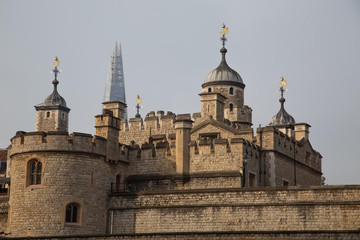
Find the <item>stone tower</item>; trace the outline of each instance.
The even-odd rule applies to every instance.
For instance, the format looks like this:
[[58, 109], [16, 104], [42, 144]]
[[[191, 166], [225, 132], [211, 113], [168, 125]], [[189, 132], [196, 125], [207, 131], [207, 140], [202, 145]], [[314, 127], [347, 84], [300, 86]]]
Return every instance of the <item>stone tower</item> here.
[[59, 83], [57, 77], [61, 70], [58, 70], [59, 60], [56, 56], [55, 58], [55, 62], [53, 71], [55, 78], [52, 82], [54, 86], [53, 92], [44, 100], [44, 102], [35, 106], [36, 112], [36, 120], [35, 131], [42, 131], [46, 132], [53, 131], [57, 131], [68, 132], [68, 123], [69, 113], [70, 109], [66, 106], [66, 102], [64, 98], [60, 96], [57, 90], [57, 86]]
[[[109, 147], [116, 146], [107, 144], [107, 140], [101, 137], [82, 133], [73, 133], [69, 135], [67, 131], [69, 110], [66, 106], [65, 100], [57, 92], [58, 59], [56, 58], [54, 73], [55, 74], [54, 91], [43, 103], [36, 106], [37, 115], [36, 124], [36, 132], [27, 132], [19, 131], [11, 140], [11, 145], [9, 149], [11, 185], [11, 192], [9, 200], [9, 222], [8, 229], [12, 236], [32, 236], [77, 235], [90, 233], [95, 234], [106, 234], [107, 205], [111, 182], [119, 172], [119, 165], [109, 164], [106, 160], [119, 153], [119, 149], [114, 149], [114, 154]], [[103, 124], [109, 124], [116, 127], [119, 123], [108, 119], [106, 114]]]
[[[218, 67], [208, 74], [202, 86], [201, 100], [202, 104], [202, 116], [208, 115], [216, 109], [217, 114], [212, 116], [215, 119], [219, 121], [223, 121], [222, 116], [218, 115], [223, 114], [223, 118], [227, 119], [233, 124], [242, 129], [251, 127], [252, 123], [252, 109], [244, 104], [244, 91], [245, 85], [239, 74], [228, 66], [225, 56], [227, 52], [225, 45], [226, 40], [225, 36], [228, 32], [227, 28], [223, 24], [223, 35], [221, 39], [223, 43], [223, 47], [220, 51], [222, 55], [222, 59]], [[223, 109], [223, 113], [221, 111], [222, 107]]]

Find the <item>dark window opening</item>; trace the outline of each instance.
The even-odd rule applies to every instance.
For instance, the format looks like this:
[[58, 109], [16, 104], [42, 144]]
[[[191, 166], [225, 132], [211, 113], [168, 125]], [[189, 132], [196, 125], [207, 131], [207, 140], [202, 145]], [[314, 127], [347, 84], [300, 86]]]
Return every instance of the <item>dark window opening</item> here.
[[50, 118], [50, 112], [47, 112], [46, 115], [47, 118]]
[[234, 111], [233, 110], [233, 104], [231, 102], [229, 106], [230, 106], [230, 112]]
[[30, 164], [30, 185], [34, 185], [41, 184], [41, 178], [42, 168], [42, 164], [41, 162], [37, 160], [32, 160]]
[[256, 179], [256, 175], [252, 173], [249, 173], [249, 187], [255, 187]]
[[283, 180], [283, 186], [287, 186], [285, 187], [289, 186], [289, 182], [285, 180]]
[[119, 173], [116, 177], [116, 192], [120, 192], [121, 188], [121, 176]]
[[215, 133], [215, 132], [213, 133], [200, 133], [199, 135], [199, 139], [203, 140], [216, 139], [220, 139], [220, 133]]
[[66, 214], [65, 221], [68, 223], [78, 223], [79, 218], [78, 217], [79, 208], [79, 204], [75, 203], [71, 203], [66, 206]]
[[233, 95], [233, 89], [234, 88], [230, 87], [229, 92], [229, 94]]
[[208, 88], [208, 91], [209, 93], [213, 91], [212, 90], [211, 88]]

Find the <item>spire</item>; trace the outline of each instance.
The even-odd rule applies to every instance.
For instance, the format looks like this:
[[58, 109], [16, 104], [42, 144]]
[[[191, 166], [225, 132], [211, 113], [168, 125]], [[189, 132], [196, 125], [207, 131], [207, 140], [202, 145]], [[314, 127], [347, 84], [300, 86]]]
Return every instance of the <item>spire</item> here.
[[36, 105], [38, 107], [51, 107], [58, 106], [69, 110], [71, 110], [67, 108], [65, 99], [62, 97], [60, 95], [57, 90], [57, 86], [59, 83], [58, 79], [57, 78], [58, 76], [61, 72], [62, 71], [58, 69], [59, 64], [59, 60], [57, 56], [53, 59], [55, 60], [54, 66], [53, 64], [54, 68], [52, 71], [55, 77], [52, 83], [54, 86], [53, 92], [45, 99], [43, 103]]
[[[104, 95], [104, 102], [117, 101], [119, 101], [125, 104], [126, 104], [125, 89], [124, 77], [122, 56], [121, 45], [116, 42], [114, 48], [113, 53], [110, 59], [110, 64]], [[124, 118], [127, 119], [127, 112], [125, 108], [125, 111]]]
[[54, 92], [57, 91], [57, 86], [59, 83], [59, 81], [57, 79], [58, 74], [61, 73], [61, 69], [60, 71], [57, 67], [59, 66], [59, 60], [57, 56], [53, 59], [55, 60], [54, 67], [56, 67], [52, 70], [52, 74], [53, 72], [54, 74], [55, 79], [52, 82], [54, 86]]
[[57, 86], [59, 84], [58, 77], [59, 73], [62, 71], [58, 69], [59, 61], [58, 57], [55, 57], [54, 69], [51, 70], [54, 75], [54, 80], [51, 82], [54, 86], [53, 92], [41, 103], [35, 106], [36, 112], [36, 118], [35, 131], [44, 131], [46, 132], [51, 131], [59, 131], [68, 132], [68, 120], [70, 109], [67, 107], [65, 99], [58, 93]]
[[227, 53], [227, 49], [225, 48], [225, 44], [226, 42], [229, 38], [226, 37], [226, 34], [228, 34], [228, 29], [225, 24], [224, 22], [222, 25], [222, 31], [219, 33], [223, 36], [220, 37], [220, 41], [222, 41], [222, 44], [223, 46], [220, 51], [222, 54], [222, 63], [223, 61], [226, 65], [225, 54]]
[[139, 112], [140, 108], [142, 108], [142, 106], [140, 106], [140, 105], [142, 101], [139, 95], [137, 95], [137, 105], [135, 107], [137, 111], [136, 115], [135, 116], [136, 118], [140, 118], [141, 116]]
[[295, 123], [295, 119], [289, 114], [286, 111], [284, 107], [285, 98], [284, 97], [284, 92], [288, 90], [284, 87], [286, 87], [287, 83], [284, 79], [285, 78], [281, 77], [281, 80], [279, 92], [281, 93], [281, 96], [279, 100], [280, 104], [280, 109], [278, 113], [272, 118], [270, 124], [268, 125], [286, 125], [293, 124]]

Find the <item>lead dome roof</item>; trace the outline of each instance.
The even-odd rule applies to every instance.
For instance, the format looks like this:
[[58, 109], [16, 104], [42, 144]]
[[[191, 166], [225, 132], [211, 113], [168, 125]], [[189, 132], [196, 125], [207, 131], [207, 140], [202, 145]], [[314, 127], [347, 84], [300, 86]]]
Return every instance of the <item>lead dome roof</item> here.
[[57, 88], [59, 81], [55, 78], [52, 82], [54, 86], [54, 90], [53, 91], [43, 102], [43, 103], [37, 105], [34, 107], [38, 109], [43, 108], [41, 109], [48, 108], [61, 108], [65, 110], [71, 110], [67, 107], [65, 99], [58, 93]]
[[285, 98], [281, 97], [280, 99], [281, 107], [278, 113], [272, 117], [272, 118], [269, 125], [275, 126], [278, 125], [291, 125], [296, 123], [294, 118], [288, 113], [287, 112], [284, 107]]
[[236, 71], [229, 67], [226, 61], [225, 55], [227, 51], [227, 50], [224, 46], [220, 51], [222, 54], [222, 59], [218, 67], [211, 71], [207, 76], [202, 86], [203, 88], [208, 86], [215, 85], [222, 85], [220, 84], [229, 85], [233, 85], [238, 86], [242, 88], [246, 87], [245, 86], [241, 77]]

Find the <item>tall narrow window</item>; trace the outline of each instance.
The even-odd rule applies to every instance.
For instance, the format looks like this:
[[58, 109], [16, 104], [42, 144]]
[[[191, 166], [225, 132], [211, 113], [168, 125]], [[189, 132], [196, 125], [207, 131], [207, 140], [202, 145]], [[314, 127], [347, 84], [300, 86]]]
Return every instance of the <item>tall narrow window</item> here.
[[256, 175], [252, 173], [249, 173], [249, 187], [255, 187], [256, 181]]
[[50, 112], [47, 112], [46, 115], [47, 118], [50, 118]]
[[230, 108], [230, 112], [234, 111], [233, 110], [233, 104], [231, 102], [229, 106]]
[[66, 210], [65, 222], [68, 223], [78, 223], [79, 221], [79, 217], [80, 205], [76, 203], [71, 203], [66, 206]]
[[230, 87], [229, 92], [230, 95], [233, 95], [233, 87]]
[[116, 176], [116, 192], [120, 192], [121, 188], [121, 175], [119, 174], [117, 175]]
[[42, 170], [42, 163], [39, 161], [35, 159], [30, 161], [28, 166], [30, 166], [30, 173], [29, 177], [30, 177], [29, 185], [34, 185], [41, 184]]

